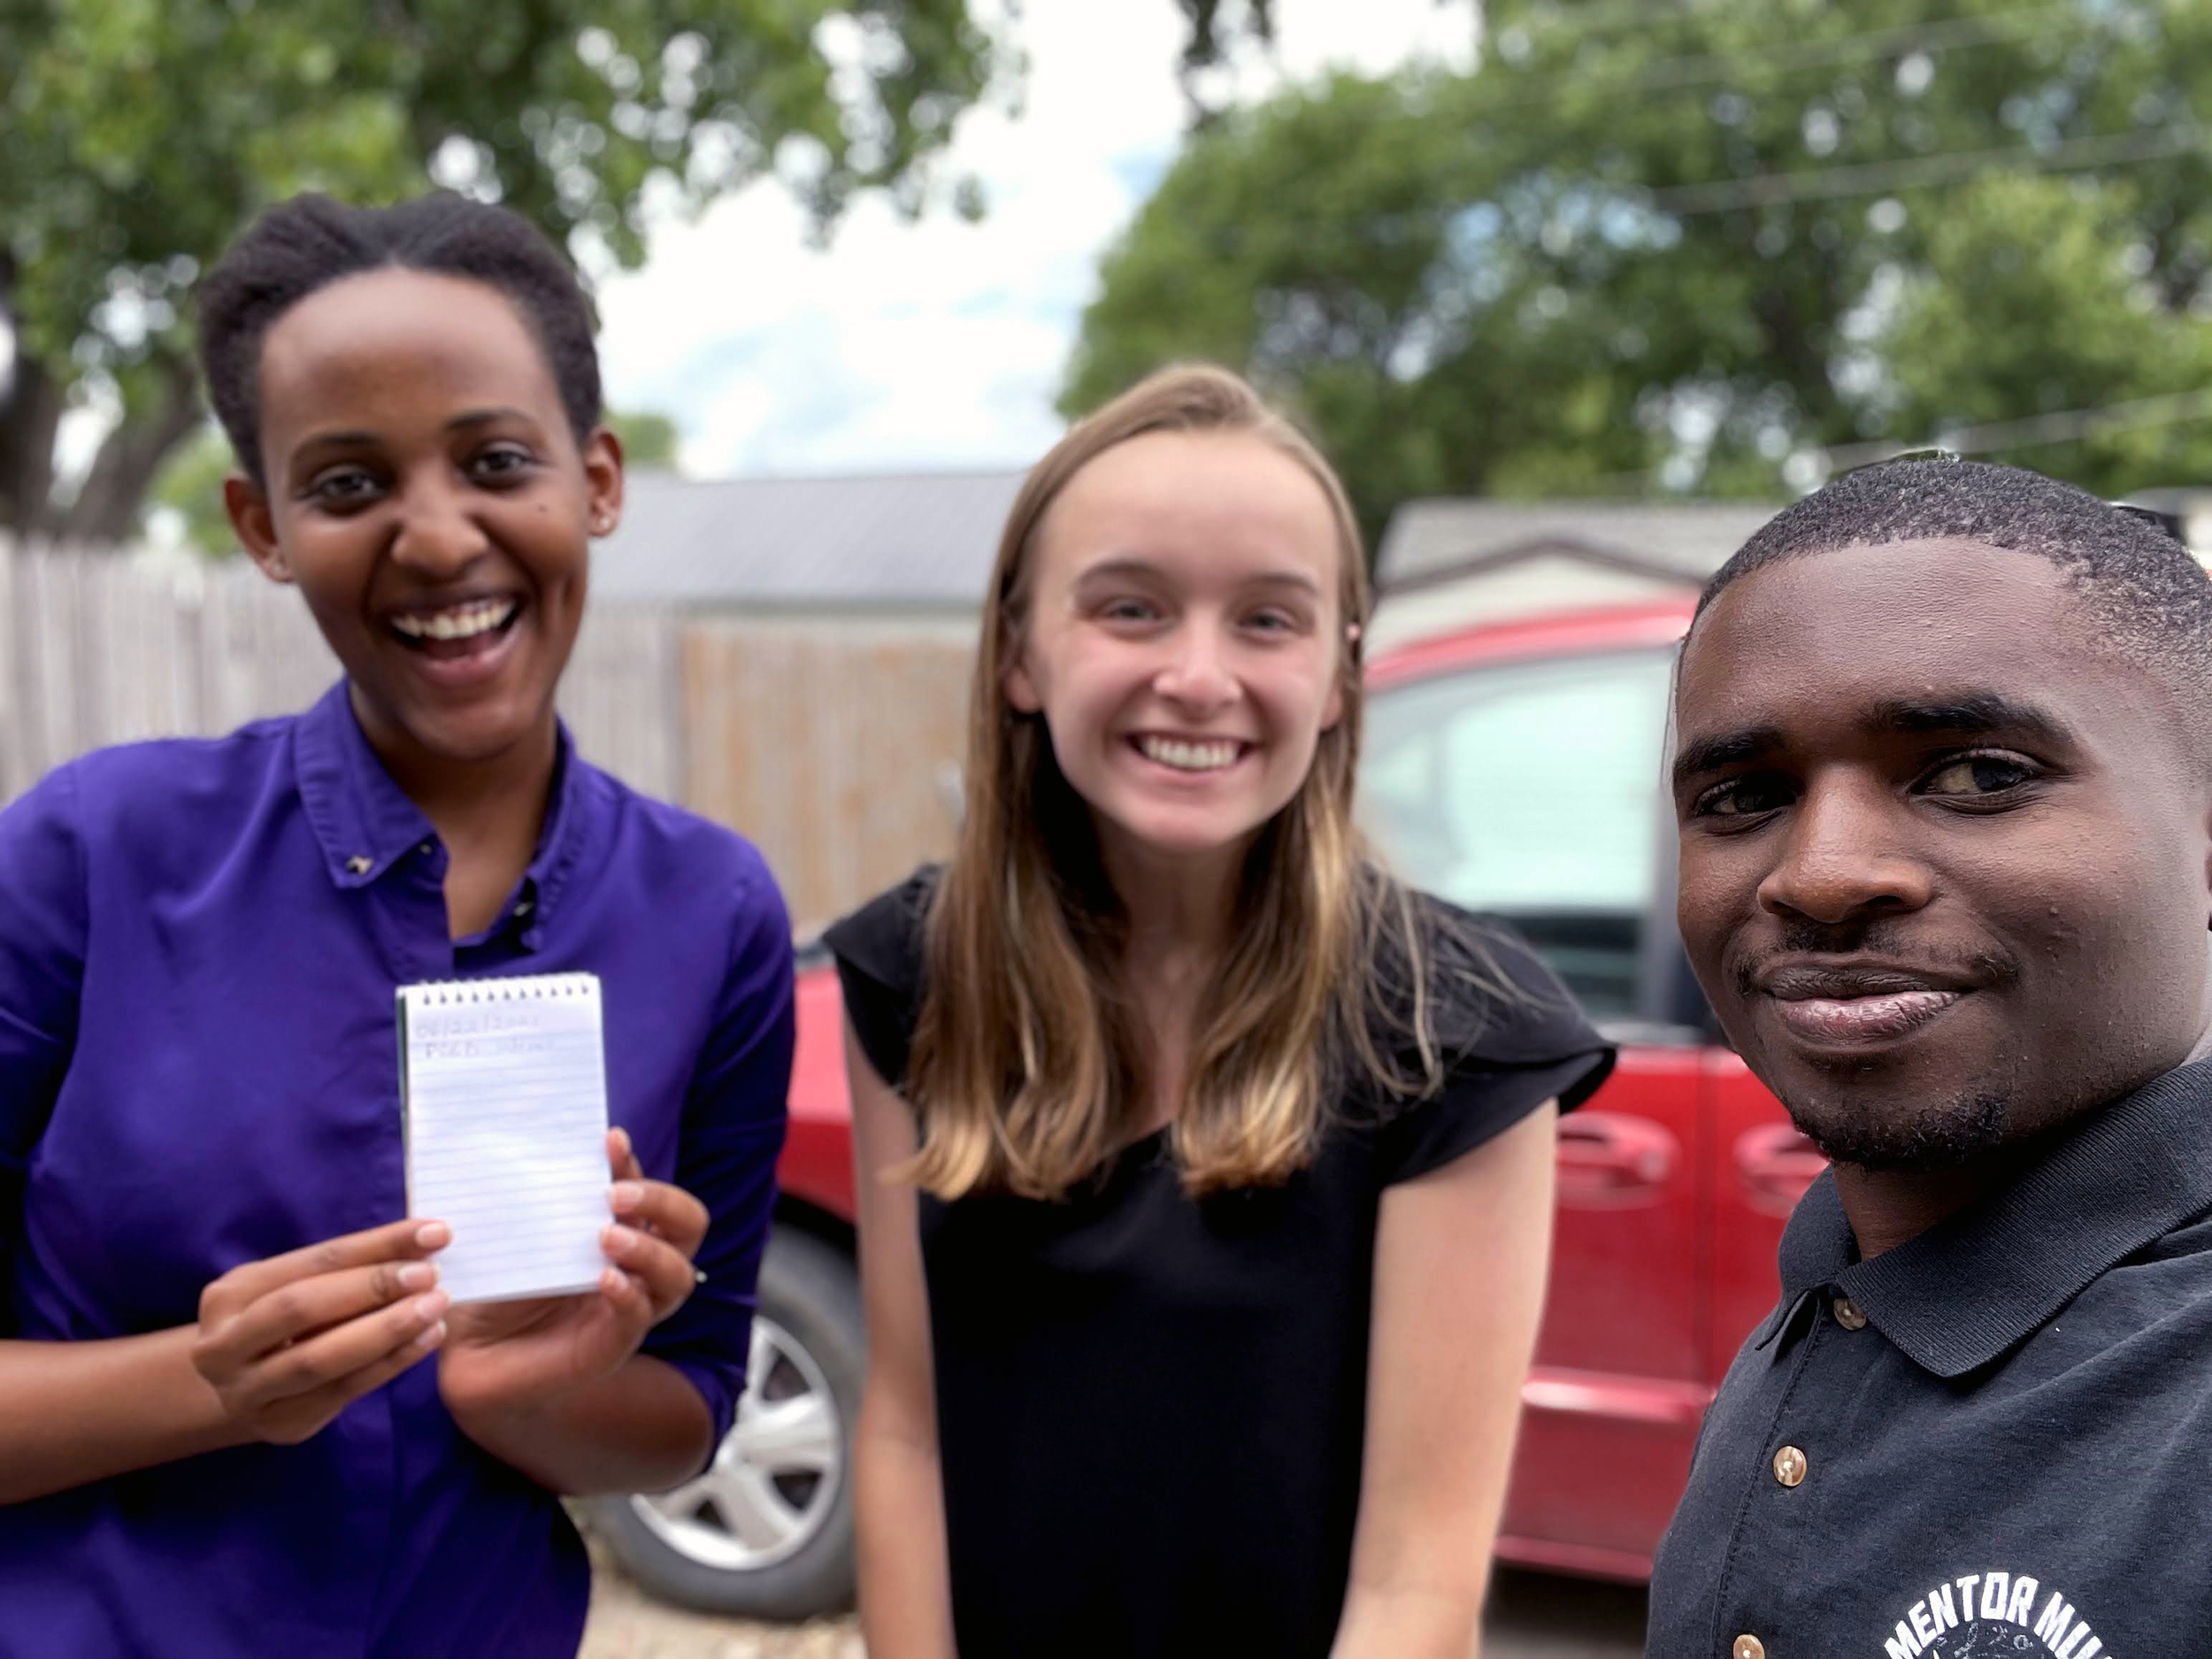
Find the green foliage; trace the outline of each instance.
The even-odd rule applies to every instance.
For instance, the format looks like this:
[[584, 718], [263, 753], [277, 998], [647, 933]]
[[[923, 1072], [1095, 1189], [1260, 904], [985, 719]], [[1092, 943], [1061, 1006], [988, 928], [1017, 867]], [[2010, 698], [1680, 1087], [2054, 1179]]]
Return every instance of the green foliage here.
[[[1816, 480], [1826, 452], [2212, 385], [2212, 344], [2198, 315], [2212, 303], [2212, 164], [2190, 111], [2212, 105], [2212, 10], [2184, 0], [2089, 0], [2023, 9], [2016, 0], [1737, 0], [1615, 8], [1493, 0], [1485, 64], [1473, 74], [1331, 79], [1200, 129], [1105, 263], [1061, 400], [1078, 413], [1167, 359], [1199, 355], [1238, 365], [1305, 414], [1343, 466], [1371, 532], [1398, 501], [1422, 494], [1553, 495], [1675, 490], [1771, 496]], [[2015, 447], [2000, 454], [2107, 490], [2188, 481], [2212, 470], [2212, 419]]]
[[388, 199], [442, 181], [495, 196], [616, 263], [639, 261], [647, 194], [689, 210], [766, 173], [783, 178], [826, 226], [856, 191], [880, 188], [917, 209], [932, 186], [928, 160], [992, 76], [995, 49], [962, 0], [534, 0], [526, 6], [437, 0], [0, 0], [0, 312], [12, 323], [27, 371], [0, 419], [0, 524], [39, 521], [54, 414], [91, 378], [120, 393], [128, 427], [165, 419], [161, 451], [192, 429], [181, 304], [192, 281], [258, 208], [306, 188], [358, 200]]
[[204, 424], [170, 453], [149, 491], [148, 506], [177, 513], [186, 544], [210, 557], [228, 557], [242, 552], [223, 503], [223, 483], [238, 470], [228, 442], [218, 426], [211, 421]]
[[[1955, 193], [1946, 212], [1926, 234], [1926, 265], [1878, 342], [1889, 365], [1895, 430], [1932, 434], [2044, 413], [2111, 406], [2212, 388], [2212, 330], [2191, 313], [2168, 307], [2147, 275], [2135, 194], [2122, 181], [2085, 188], [2083, 181], [1994, 175]], [[2150, 485], [2198, 482], [2212, 469], [2212, 422], [2168, 421], [2096, 433], [2060, 446], [1999, 444], [1983, 450], [1988, 457], [2053, 471], [2108, 495]], [[1993, 353], [1975, 344], [1984, 335], [2019, 343], [2013, 350]]]
[[[85, 343], [98, 359], [128, 358], [131, 346], [92, 313], [119, 284], [172, 296], [185, 260], [204, 265], [258, 206], [310, 187], [365, 199], [426, 188], [430, 164], [449, 142], [461, 174], [561, 234], [588, 225], [625, 265], [641, 257], [641, 194], [657, 174], [692, 207], [767, 170], [779, 171], [826, 219], [856, 189], [886, 185], [918, 204], [925, 179], [916, 165], [949, 135], [952, 117], [983, 89], [991, 53], [962, 0], [706, 0], [562, 1], [488, 8], [469, 0], [53, 0], [0, 12], [0, 60], [11, 64], [9, 165], [0, 175], [0, 205], [31, 349], [49, 356]], [[852, 60], [840, 72], [822, 45], [827, 38]]]
[[647, 411], [630, 413], [609, 411], [604, 417], [604, 423], [620, 442], [628, 471], [673, 471], [677, 468], [680, 434], [676, 423], [665, 415]]

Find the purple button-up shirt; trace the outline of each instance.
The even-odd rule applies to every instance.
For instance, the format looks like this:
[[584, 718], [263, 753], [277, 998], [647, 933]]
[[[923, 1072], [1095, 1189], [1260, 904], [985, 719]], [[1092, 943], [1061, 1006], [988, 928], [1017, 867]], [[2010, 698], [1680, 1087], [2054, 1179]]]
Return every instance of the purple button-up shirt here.
[[[235, 1265], [404, 1215], [394, 987], [419, 979], [589, 970], [604, 982], [608, 1102], [649, 1175], [683, 1185], [711, 1211], [700, 1290], [644, 1344], [696, 1385], [721, 1436], [742, 1383], [755, 1279], [772, 1209], [793, 1041], [792, 956], [784, 905], [758, 854], [733, 833], [634, 793], [562, 747], [551, 808], [531, 868], [489, 931], [457, 943], [448, 936], [442, 844], [367, 748], [341, 685], [303, 716], [257, 723], [219, 741], [158, 742], [101, 751], [59, 768], [0, 817], [0, 1339], [97, 1340], [194, 1323], [203, 1286]], [[585, 1555], [556, 1497], [463, 1437], [440, 1402], [434, 1362], [419, 1364], [297, 1447], [255, 1444], [179, 1461], [0, 1509], [0, 1655], [7, 1659], [528, 1659], [574, 1654], [589, 1592]]]

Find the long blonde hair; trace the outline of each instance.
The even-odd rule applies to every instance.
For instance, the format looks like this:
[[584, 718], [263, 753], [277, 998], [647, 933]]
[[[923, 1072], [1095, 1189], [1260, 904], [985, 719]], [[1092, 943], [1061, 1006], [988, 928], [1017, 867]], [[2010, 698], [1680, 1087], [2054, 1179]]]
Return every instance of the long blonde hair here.
[[[1340, 551], [1341, 718], [1321, 735], [1308, 777], [1248, 854], [1231, 945], [1194, 1016], [1187, 1091], [1170, 1140], [1187, 1191], [1277, 1183], [1309, 1162], [1330, 1114], [1332, 1091], [1361, 1072], [1396, 1093], [1432, 1091], [1441, 1074], [1431, 1033], [1422, 936], [1409, 895], [1378, 869], [1351, 819], [1363, 712], [1358, 641], [1371, 603], [1357, 523], [1340, 482], [1314, 444], [1234, 374], [1212, 366], [1179, 365], [1157, 373], [1073, 427], [1028, 473], [1004, 526], [985, 609], [971, 693], [964, 820], [927, 913], [926, 986], [906, 1081], [922, 1132], [918, 1155], [898, 1172], [943, 1199], [980, 1190], [1056, 1198], [1102, 1167], [1131, 1136], [1146, 1086], [1148, 1044], [1116, 976], [1125, 918], [1102, 869], [1090, 810], [1058, 769], [1042, 719], [1017, 713], [1003, 689], [1027, 619], [1031, 568], [1040, 522], [1071, 478], [1108, 449], [1158, 432], [1241, 433], [1266, 442], [1305, 468], [1327, 496]], [[1389, 947], [1405, 973], [1376, 973], [1379, 947]], [[1411, 1043], [1382, 1041], [1394, 1024]]]

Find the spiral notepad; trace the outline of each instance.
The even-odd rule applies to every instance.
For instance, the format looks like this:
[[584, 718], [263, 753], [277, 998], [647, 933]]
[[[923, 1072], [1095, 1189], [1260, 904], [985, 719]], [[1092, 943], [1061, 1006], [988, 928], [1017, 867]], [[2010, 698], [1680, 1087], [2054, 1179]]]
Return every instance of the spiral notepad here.
[[457, 1303], [581, 1292], [594, 1288], [605, 1263], [599, 1235], [611, 1218], [600, 982], [594, 974], [571, 973], [405, 986], [397, 990], [408, 1213], [449, 1223], [453, 1240], [437, 1257], [441, 1285]]

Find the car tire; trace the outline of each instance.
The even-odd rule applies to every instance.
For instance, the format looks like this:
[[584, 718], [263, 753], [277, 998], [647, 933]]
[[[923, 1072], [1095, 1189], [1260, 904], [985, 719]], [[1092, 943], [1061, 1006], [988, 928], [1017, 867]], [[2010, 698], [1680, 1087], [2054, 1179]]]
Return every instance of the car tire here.
[[781, 1225], [774, 1230], [762, 1262], [750, 1370], [738, 1417], [705, 1475], [670, 1494], [600, 1499], [584, 1507], [590, 1525], [632, 1577], [658, 1598], [699, 1610], [769, 1621], [794, 1622], [850, 1607], [855, 1589], [850, 1442], [864, 1372], [864, 1328], [856, 1269], [846, 1253], [806, 1233]]

